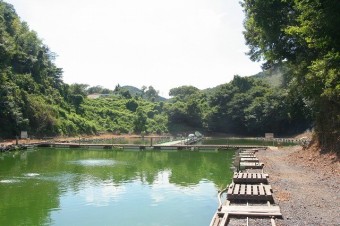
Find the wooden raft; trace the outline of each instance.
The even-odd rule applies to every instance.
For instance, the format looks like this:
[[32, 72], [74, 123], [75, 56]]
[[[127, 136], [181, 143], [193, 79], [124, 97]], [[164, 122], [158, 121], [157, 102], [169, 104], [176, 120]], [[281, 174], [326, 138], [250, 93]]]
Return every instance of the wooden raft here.
[[258, 173], [234, 173], [233, 180], [233, 182], [237, 184], [254, 183], [264, 183], [264, 184], [268, 183], [268, 174]]
[[239, 156], [240, 154], [247, 155], [255, 155], [255, 152], [253, 151], [242, 151], [238, 152]]
[[253, 154], [257, 152], [259, 150], [255, 149], [256, 150], [250, 149], [252, 150], [240, 150], [239, 153], [249, 153]]
[[244, 158], [256, 158], [256, 156], [255, 155], [247, 154], [242, 154], [237, 157]]
[[229, 218], [232, 216], [245, 216], [250, 217], [248, 216], [261, 217], [282, 217], [282, 215], [279, 206], [270, 205], [266, 206], [253, 206], [235, 205], [231, 205], [227, 200], [227, 203], [222, 206], [222, 208], [217, 211], [214, 215], [210, 224], [210, 226], [226, 226], [228, 223]]
[[248, 216], [282, 216], [279, 206], [241, 206], [234, 205], [230, 206], [223, 206], [222, 209], [223, 212], [227, 212], [229, 215]]
[[271, 186], [269, 185], [258, 184], [254, 185], [250, 184], [231, 184], [228, 189], [227, 194], [227, 200], [231, 201], [232, 200], [254, 200], [269, 201], [273, 201], [272, 190]]
[[244, 158], [242, 157], [247, 158], [252, 158], [257, 157], [253, 154], [241, 154], [241, 153], [237, 156]]
[[244, 169], [262, 169], [264, 164], [260, 162], [240, 162], [240, 167]]
[[254, 157], [251, 157], [247, 158], [241, 157], [240, 160], [242, 162], [259, 162], [258, 158]]
[[[279, 206], [275, 205], [272, 193], [272, 189], [270, 185], [268, 185], [268, 174], [260, 173], [250, 170], [250, 172], [235, 172], [233, 178], [233, 183], [219, 194], [219, 201], [220, 205], [213, 217], [210, 226], [224, 226], [228, 225], [230, 217], [237, 216], [242, 216], [247, 217], [247, 225], [248, 223], [248, 217], [270, 217], [271, 219], [272, 225], [275, 225], [274, 217], [282, 217]], [[256, 150], [253, 149], [249, 150], [240, 150], [235, 154], [237, 154], [234, 161], [234, 165], [236, 165], [238, 170], [251, 169], [263, 169], [264, 163], [259, 162], [255, 154]], [[227, 193], [226, 200], [222, 205], [221, 194], [225, 192]], [[268, 204], [264, 204], [265, 201]]]

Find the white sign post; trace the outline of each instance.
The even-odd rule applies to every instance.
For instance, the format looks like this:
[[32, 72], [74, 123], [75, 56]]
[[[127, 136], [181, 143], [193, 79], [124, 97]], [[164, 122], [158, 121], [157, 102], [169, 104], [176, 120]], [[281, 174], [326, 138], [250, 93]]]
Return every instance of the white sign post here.
[[27, 139], [28, 138], [28, 134], [27, 131], [21, 131], [21, 137], [20, 135], [21, 139]]
[[265, 138], [268, 139], [273, 139], [274, 137], [274, 133], [265, 133]]

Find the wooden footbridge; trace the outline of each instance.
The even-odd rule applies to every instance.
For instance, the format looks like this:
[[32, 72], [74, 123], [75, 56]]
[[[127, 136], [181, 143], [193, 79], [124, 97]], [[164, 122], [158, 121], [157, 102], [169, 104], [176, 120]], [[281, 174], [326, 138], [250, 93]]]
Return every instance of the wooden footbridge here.
[[259, 148], [257, 149], [268, 148], [265, 146], [241, 145], [207, 145], [185, 144], [174, 144], [157, 144], [153, 145], [135, 144], [93, 144], [71, 143], [66, 143], [44, 142], [39, 143], [32, 143], [31, 145], [38, 147], [44, 147], [67, 148], [86, 148], [109, 149], [128, 149], [151, 150], [206, 150], [226, 150], [230, 149], [249, 148]]
[[[243, 216], [247, 221], [246, 225], [248, 225], [248, 219], [253, 217], [260, 218], [269, 218], [272, 225], [275, 225], [275, 218], [283, 218], [279, 206], [275, 204], [273, 196], [273, 191], [268, 181], [269, 175], [263, 172], [263, 163], [260, 163], [255, 154], [255, 149], [251, 150], [245, 150], [238, 152], [233, 165], [238, 169], [234, 174], [232, 183], [219, 193], [219, 206], [211, 221], [210, 226], [226, 226], [233, 220], [240, 220]], [[226, 193], [226, 199], [222, 201], [222, 194]]]

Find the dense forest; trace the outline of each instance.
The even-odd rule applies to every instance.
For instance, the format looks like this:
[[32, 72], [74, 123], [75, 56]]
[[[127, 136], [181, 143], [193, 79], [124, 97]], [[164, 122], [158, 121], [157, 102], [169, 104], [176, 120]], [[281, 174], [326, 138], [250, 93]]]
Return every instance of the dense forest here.
[[[55, 55], [41, 40], [35, 32], [29, 29], [27, 23], [21, 21], [12, 6], [0, 0], [0, 137], [15, 137], [22, 129], [35, 136], [43, 136], [93, 134], [100, 132], [129, 133], [179, 133], [199, 130], [205, 133], [219, 133], [246, 136], [262, 136], [266, 132], [273, 132], [281, 136], [287, 136], [302, 132], [315, 126], [319, 134], [332, 133], [333, 137], [339, 136], [339, 83], [338, 79], [339, 69], [339, 41], [330, 35], [322, 39], [313, 29], [313, 37], [304, 37], [308, 35], [300, 32], [299, 22], [309, 15], [303, 16], [304, 8], [294, 10], [295, 22], [291, 25], [286, 21], [278, 19], [276, 13], [283, 16], [283, 7], [291, 1], [269, 1], [261, 5], [258, 1], [244, 1], [243, 5], [247, 16], [245, 23], [246, 30], [245, 35], [247, 42], [251, 49], [249, 54], [253, 60], [266, 59], [265, 70], [257, 75], [246, 77], [235, 75], [232, 81], [207, 90], [200, 90], [192, 86], [184, 86], [171, 89], [169, 94], [171, 98], [167, 100], [159, 96], [157, 91], [153, 86], [139, 88], [115, 85], [110, 89], [97, 86], [91, 87], [85, 84], [65, 84], [62, 79], [63, 70], [54, 64]], [[303, 47], [302, 38], [314, 38], [322, 43], [308, 43]], [[280, 26], [276, 30], [262, 19], [270, 17], [265, 13], [272, 13], [272, 26]], [[327, 41], [332, 42], [332, 48], [318, 51], [308, 49], [328, 46]], [[267, 7], [261, 15], [254, 13], [262, 7]], [[286, 35], [282, 34], [284, 26]], [[291, 7], [295, 6], [292, 0]], [[295, 7], [304, 7], [299, 4]]]
[[340, 23], [340, 1], [334, 0], [311, 0], [307, 1], [295, 0], [272, 0], [268, 1], [254, 0], [244, 0], [242, 4], [246, 15], [244, 35], [247, 43], [250, 48], [249, 55], [252, 60], [264, 60], [264, 68], [280, 67], [284, 64], [287, 69], [285, 77], [289, 80], [289, 90], [301, 92], [304, 100], [310, 107], [315, 124], [316, 140], [320, 141], [321, 147], [325, 150], [334, 150], [339, 151], [340, 147], [340, 33], [339, 25]]

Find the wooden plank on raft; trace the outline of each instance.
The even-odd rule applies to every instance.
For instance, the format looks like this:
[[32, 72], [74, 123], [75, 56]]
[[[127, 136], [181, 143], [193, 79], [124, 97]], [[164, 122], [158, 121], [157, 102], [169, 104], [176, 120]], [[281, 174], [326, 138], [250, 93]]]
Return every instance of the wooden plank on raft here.
[[235, 188], [234, 189], [233, 194], [236, 195], [240, 194], [240, 184], [235, 184]]
[[246, 186], [245, 184], [241, 184], [240, 194], [245, 194]]
[[243, 162], [244, 161], [250, 159], [256, 158], [256, 156], [247, 156], [249, 155], [245, 156], [240, 155], [239, 157], [241, 161], [241, 158]]
[[245, 158], [241, 157], [240, 161], [243, 162], [259, 162], [258, 158], [254, 157], [255, 158]]
[[236, 183], [241, 183], [239, 184], [246, 183], [266, 183], [268, 182], [267, 177], [268, 174], [254, 173], [235, 173], [233, 177], [233, 182]]
[[267, 196], [272, 196], [272, 189], [270, 185], [263, 185], [266, 195]]
[[244, 168], [245, 169], [262, 169], [264, 164], [259, 162], [260, 163], [254, 162], [240, 162], [240, 167]]
[[221, 221], [224, 215], [224, 213], [222, 213], [222, 215], [219, 213], [215, 213], [215, 214], [213, 218], [211, 224], [210, 222], [210, 226], [218, 226], [220, 225], [220, 221]]
[[257, 185], [251, 184], [233, 184], [229, 187], [227, 195], [227, 200], [231, 201], [234, 200], [249, 200], [268, 201], [272, 201], [273, 199], [270, 185], [265, 185], [261, 184]]
[[232, 185], [229, 185], [229, 187], [227, 191], [227, 200], [228, 200], [233, 197], [235, 197], [235, 196], [234, 192], [235, 188], [234, 184], [230, 184]]
[[244, 155], [255, 156], [255, 153], [251, 152], [241, 152], [237, 154], [240, 155]]
[[227, 192], [227, 194], [232, 194], [233, 192], [234, 187], [232, 183], [231, 186], [230, 184]]
[[263, 186], [260, 186], [259, 189], [259, 193], [261, 196], [265, 196], [265, 194]]
[[258, 158], [256, 157], [246, 157], [240, 156], [241, 158], [241, 160], [251, 161], [252, 160], [258, 160]]
[[257, 196], [259, 194], [258, 191], [258, 187], [260, 186], [256, 185], [252, 185], [253, 195]]
[[240, 151], [238, 152], [240, 153], [256, 153], [252, 150], [242, 150]]
[[248, 154], [244, 155], [246, 154], [241, 154], [237, 156], [240, 156], [238, 157], [245, 158], [253, 158], [257, 156], [254, 155], [250, 155]]
[[256, 157], [255, 154], [247, 153], [239, 153], [238, 156], [243, 157]]
[[250, 185], [246, 185], [246, 193], [249, 197], [250, 196], [252, 195], [252, 186]]
[[256, 155], [255, 154], [243, 153], [239, 153], [238, 156], [243, 157], [248, 157], [249, 158], [256, 157]]
[[229, 214], [227, 213], [225, 213], [221, 221], [220, 222], [219, 226], [223, 226], [227, 225]]
[[223, 213], [224, 212], [226, 212], [230, 215], [247, 216], [276, 216], [281, 217], [282, 215], [279, 206], [244, 206], [232, 205], [230, 206], [226, 206], [222, 208]]

